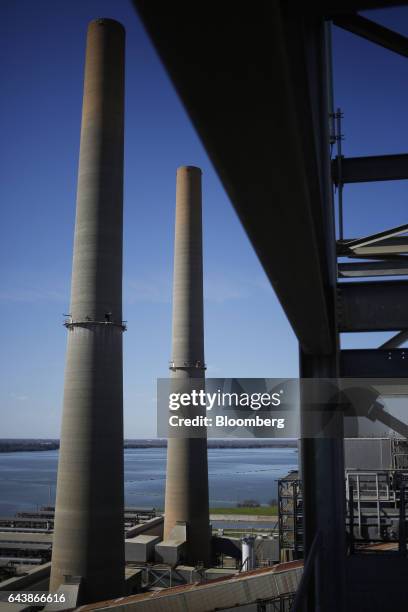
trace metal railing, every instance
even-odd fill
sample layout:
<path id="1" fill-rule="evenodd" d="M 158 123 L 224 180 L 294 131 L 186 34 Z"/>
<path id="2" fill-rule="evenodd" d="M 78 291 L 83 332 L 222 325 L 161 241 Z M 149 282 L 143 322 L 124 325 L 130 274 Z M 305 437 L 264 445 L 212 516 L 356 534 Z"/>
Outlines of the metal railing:
<path id="1" fill-rule="evenodd" d="M 346 476 L 347 528 L 350 545 L 350 552 L 354 552 L 354 544 L 358 542 L 390 542 L 399 540 L 399 524 L 403 525 L 400 515 L 401 509 L 401 501 L 405 509 L 405 492 L 402 493 L 401 485 L 408 476 L 407 470 L 383 470 L 379 471 L 371 470 L 360 471 L 353 470 L 347 472 Z"/>

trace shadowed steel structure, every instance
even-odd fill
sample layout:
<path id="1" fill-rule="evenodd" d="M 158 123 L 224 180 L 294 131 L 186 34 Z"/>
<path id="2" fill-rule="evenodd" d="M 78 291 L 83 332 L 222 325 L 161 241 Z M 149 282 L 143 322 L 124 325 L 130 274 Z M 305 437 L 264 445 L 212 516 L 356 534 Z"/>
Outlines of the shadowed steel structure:
<path id="1" fill-rule="evenodd" d="M 55 523 L 50 591 L 55 592 L 67 575 L 79 577 L 81 581 L 79 601 L 83 603 L 122 595 L 124 586 L 124 487 L 123 464 L 122 319 L 123 153 L 124 117 L 124 55 L 125 33 L 121 24 L 109 19 L 96 19 L 88 27 L 81 135 L 70 314 L 66 322 L 68 334 L 61 440 L 58 472 Z"/>
<path id="2" fill-rule="evenodd" d="M 406 55 L 407 39 L 358 15 L 356 11 L 402 4 L 407 2 L 363 1 L 300 3 L 289 0 L 261 0 L 254 4 L 207 1 L 199 10 L 193 3 L 181 0 L 167 4 L 154 0 L 132 0 L 213 163 L 299 341 L 301 376 L 311 378 L 334 378 L 340 376 L 347 360 L 347 376 L 353 376 L 353 356 L 340 350 L 340 330 L 408 329 L 408 282 L 347 284 L 339 282 L 332 186 L 350 182 L 407 178 L 406 156 L 343 159 L 339 156 L 332 163 L 330 145 L 342 136 L 335 132 L 331 80 L 331 60 L 330 21 L 398 54 Z M 382 611 L 406 600 L 406 559 L 393 559 L 392 570 L 383 571 L 389 559 L 349 557 L 346 547 L 344 466 L 341 411 L 327 404 L 331 427 L 324 432 L 326 436 L 302 439 L 301 464 L 303 486 L 305 571 L 295 604 L 295 610 L 334 612 L 358 610 Z M 349 248 L 348 258 L 358 256 L 357 250 L 383 252 L 382 241 L 398 255 L 406 251 L 397 248 L 402 241 L 391 230 L 389 237 L 371 237 L 369 246 Z M 359 265 L 358 276 L 397 271 L 384 253 L 383 266 Z M 370 357 L 373 375 L 382 367 L 382 355 L 373 350 Z M 364 305 L 375 304 L 368 313 Z M 344 253 L 344 241 L 338 245 Z M 398 565 L 400 578 L 395 578 Z"/>
<path id="3" fill-rule="evenodd" d="M 201 180 L 201 169 L 191 166 L 184 166 L 177 169 L 175 238 L 174 252 L 172 355 L 171 367 L 172 373 L 172 389 L 181 392 L 203 387 L 205 367 L 204 362 L 203 274 Z M 165 539 L 172 539 L 171 533 L 178 522 L 185 523 L 187 538 L 187 561 L 192 564 L 202 562 L 207 566 L 210 560 L 210 542 L 207 443 L 206 437 L 187 437 L 187 431 L 179 437 L 168 439 L 164 535 Z"/>

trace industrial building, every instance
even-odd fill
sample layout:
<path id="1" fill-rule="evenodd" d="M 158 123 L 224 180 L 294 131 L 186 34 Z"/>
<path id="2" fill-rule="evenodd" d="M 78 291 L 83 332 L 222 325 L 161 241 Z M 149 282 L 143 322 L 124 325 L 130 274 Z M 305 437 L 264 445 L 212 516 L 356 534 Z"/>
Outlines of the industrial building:
<path id="1" fill-rule="evenodd" d="M 46 507 L 37 512 L 27 513 L 31 515 L 31 519 L 25 519 L 24 527 L 20 526 L 18 518 L 14 519 L 2 518 L 0 522 L 0 591 L 37 590 L 49 590 L 49 586 L 51 567 L 51 558 L 55 535 L 52 526 L 54 522 L 54 508 Z M 124 592 L 128 594 L 141 589 L 141 570 L 139 566 L 149 562 L 154 562 L 154 549 L 151 545 L 163 540 L 163 516 L 157 513 L 154 508 L 146 508 L 126 507 L 124 515 L 124 530 L 122 538 L 125 559 L 127 564 L 124 570 Z M 44 513 L 49 515 L 49 529 L 40 529 L 33 527 Z M 72 579 L 67 577 L 70 590 L 76 593 L 74 603 L 76 603 L 79 587 L 78 580 L 76 586 L 72 588 Z M 99 544 L 103 545 L 104 537 L 102 532 Z M 13 523 L 7 527 L 3 527 L 4 523 Z"/>
<path id="2" fill-rule="evenodd" d="M 350 554 L 360 550 L 383 550 L 373 545 L 388 543 L 386 550 L 398 550 L 402 554 L 406 548 L 406 537 L 404 533 L 406 526 L 406 508 L 403 484 L 408 481 L 408 466 L 407 462 L 408 440 L 400 438 L 345 438 L 345 479 L 347 548 Z M 298 471 L 294 470 L 278 482 L 279 534 L 280 560 L 302 559 L 304 554 L 302 478 Z"/>
<path id="3" fill-rule="evenodd" d="M 152 508 L 126 508 L 124 542 L 125 557 L 124 586 L 123 598 L 130 597 L 129 604 L 136 602 L 140 609 L 149 604 L 151 598 L 161 598 L 159 605 L 163 605 L 163 598 L 172 597 L 177 593 L 177 605 L 185 605 L 185 601 L 195 597 L 192 592 L 197 585 L 217 584 L 221 581 L 228 581 L 228 591 L 223 596 L 224 605 L 235 605 L 238 592 L 241 603 L 248 600 L 248 595 L 242 594 L 239 585 L 253 575 L 261 576 L 262 589 L 255 580 L 249 583 L 261 597 L 265 593 L 265 599 L 281 606 L 281 610 L 290 610 L 287 606 L 294 598 L 294 592 L 302 571 L 302 564 L 279 564 L 277 540 L 265 534 L 240 538 L 217 535 L 212 535 L 212 546 L 216 561 L 209 567 L 188 564 L 186 547 L 175 546 L 171 541 L 163 540 L 164 518 Z M 32 531 L 16 527 L 6 531 L 0 531 L 0 603 L 3 592 L 48 590 L 51 568 L 51 555 L 54 532 Z M 63 592 L 71 607 L 77 606 L 80 590 L 80 582 L 77 577 L 68 577 L 59 592 Z M 269 582 L 273 579 L 273 588 L 270 592 L 265 586 L 265 581 Z M 210 601 L 213 591 L 206 591 L 210 599 L 204 598 L 203 605 Z M 52 515 L 52 508 L 38 511 Z"/>

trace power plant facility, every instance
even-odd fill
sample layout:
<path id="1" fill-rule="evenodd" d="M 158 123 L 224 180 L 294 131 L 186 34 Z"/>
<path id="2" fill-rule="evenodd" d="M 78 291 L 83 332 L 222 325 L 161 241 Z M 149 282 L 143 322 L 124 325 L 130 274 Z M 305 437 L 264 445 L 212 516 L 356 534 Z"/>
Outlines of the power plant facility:
<path id="1" fill-rule="evenodd" d="M 285 0 L 260 0 L 256 5 L 222 2 L 197 5 L 183 1 L 131 0 L 132 14 L 140 19 L 222 183 L 241 224 L 295 334 L 299 351 L 299 379 L 313 386 L 299 388 L 299 438 L 278 433 L 298 454 L 298 467 L 280 479 L 270 470 L 271 509 L 266 518 L 257 515 L 255 502 L 250 515 L 220 522 L 210 504 L 208 454 L 211 427 L 182 427 L 168 435 L 163 508 L 125 501 L 123 390 L 123 335 L 127 328 L 122 309 L 123 251 L 124 241 L 125 27 L 113 18 L 95 18 L 87 29 L 70 302 L 65 321 L 67 340 L 56 497 L 35 510 L 0 517 L 0 611 L 59 610 L 149 612 L 366 612 L 405 611 L 408 603 L 408 427 L 403 416 L 408 393 L 408 356 L 402 345 L 408 340 L 408 224 L 361 236 L 345 235 L 344 210 L 347 184 L 408 180 L 408 154 L 347 157 L 342 154 L 342 110 L 334 105 L 335 80 L 332 68 L 332 31 L 333 25 L 407 59 L 408 38 L 372 20 L 369 10 L 389 7 L 389 2 L 296 3 Z M 206 379 L 204 296 L 207 249 L 203 249 L 203 212 L 206 208 L 206 174 L 183 158 L 176 161 L 171 349 L 167 387 L 180 397 L 209 388 Z M 363 332 L 393 332 L 392 338 L 377 348 L 344 348 L 343 334 L 351 334 L 357 343 Z M 203 418 L 211 412 L 202 405 L 191 407 L 181 401 L 177 415 Z M 273 408 L 281 418 L 287 406 L 282 390 Z M 273 343 L 274 329 L 265 329 L 265 341 Z M 248 356 L 244 346 L 240 358 L 244 370 Z M 37 592 L 39 599 L 23 598 Z"/>

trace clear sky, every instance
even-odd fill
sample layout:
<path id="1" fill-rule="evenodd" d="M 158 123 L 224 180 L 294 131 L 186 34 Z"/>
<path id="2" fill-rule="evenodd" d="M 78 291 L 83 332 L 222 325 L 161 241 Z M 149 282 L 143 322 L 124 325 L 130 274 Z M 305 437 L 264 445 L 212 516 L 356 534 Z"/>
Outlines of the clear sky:
<path id="1" fill-rule="evenodd" d="M 186 164 L 200 166 L 203 171 L 205 319 L 207 375 L 221 377 L 297 377 L 297 342 L 216 175 L 132 7 L 129 0 L 2 0 L 0 7 L 0 131 L 1 273 L 0 296 L 0 437 L 58 437 L 61 415 L 66 336 L 62 314 L 69 311 L 69 299 L 86 28 L 89 21 L 97 17 L 110 17 L 121 21 L 127 30 L 125 164 L 124 317 L 128 322 L 124 348 L 125 436 L 131 438 L 155 435 L 155 378 L 167 376 L 171 342 L 171 283 L 176 167 Z M 334 29 L 335 104 L 344 110 L 345 156 L 407 152 L 408 61 L 347 33 Z M 406 181 L 345 188 L 345 234 L 354 237 L 407 222 Z M 408 8 L 372 12 L 370 17 L 408 36 Z M 387 335 L 344 337 L 344 346 L 377 346 Z"/>

